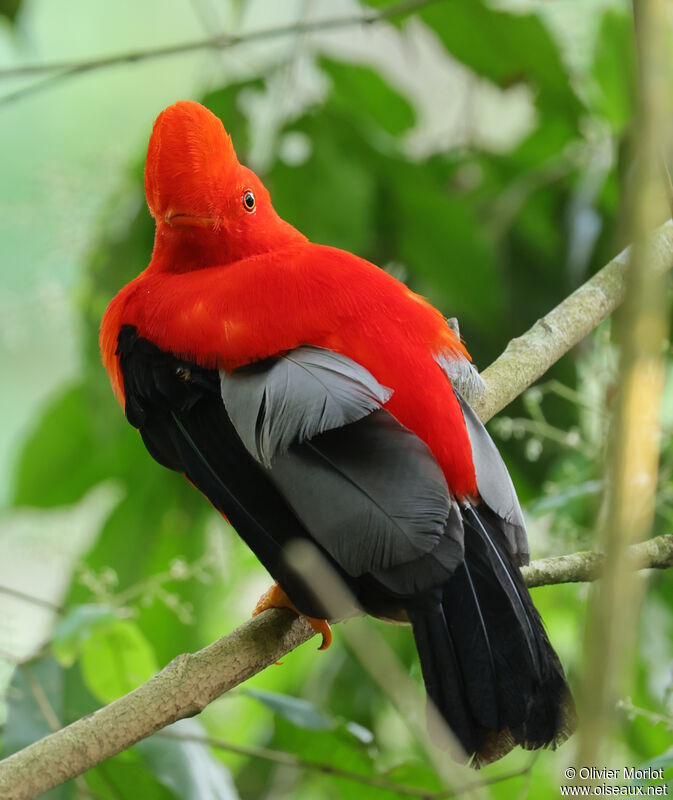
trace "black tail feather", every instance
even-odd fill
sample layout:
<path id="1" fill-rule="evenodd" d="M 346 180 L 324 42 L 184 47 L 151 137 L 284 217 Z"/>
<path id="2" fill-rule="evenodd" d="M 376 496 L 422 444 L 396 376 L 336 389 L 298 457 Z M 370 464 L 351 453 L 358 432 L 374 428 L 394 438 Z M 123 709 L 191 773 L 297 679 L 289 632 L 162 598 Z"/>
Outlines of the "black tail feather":
<path id="1" fill-rule="evenodd" d="M 498 529 L 498 518 L 486 507 L 469 508 L 463 511 L 465 534 L 465 559 L 445 588 L 440 609 L 421 618 L 411 617 L 428 694 L 477 766 L 488 763 L 504 755 L 517 744 L 529 749 L 557 746 L 569 736 L 575 724 L 574 706 L 560 662 L 547 637 L 541 620 L 519 571 L 507 549 L 504 538 Z"/>
<path id="2" fill-rule="evenodd" d="M 456 651 L 442 608 L 438 607 L 435 613 L 412 616 L 412 626 L 427 694 L 430 699 L 439 711 L 467 754 L 474 752 L 478 739 L 478 733 L 468 704 L 461 670 Z M 441 740 L 441 735 L 434 731 L 431 723 L 430 730 L 432 737 Z"/>
<path id="3" fill-rule="evenodd" d="M 529 615 L 524 598 L 531 599 L 520 579 L 515 582 L 515 576 L 519 575 L 518 570 L 514 569 L 504 544 L 499 546 L 496 544 L 498 533 L 490 534 L 473 506 L 469 505 L 464 508 L 463 521 L 468 530 L 467 537 L 470 530 L 481 539 L 485 547 L 485 553 L 501 588 L 506 593 L 508 603 L 516 617 L 524 634 L 525 642 L 535 670 L 539 672 L 540 666 L 536 637 Z M 469 514 L 469 522 L 465 517 Z"/>

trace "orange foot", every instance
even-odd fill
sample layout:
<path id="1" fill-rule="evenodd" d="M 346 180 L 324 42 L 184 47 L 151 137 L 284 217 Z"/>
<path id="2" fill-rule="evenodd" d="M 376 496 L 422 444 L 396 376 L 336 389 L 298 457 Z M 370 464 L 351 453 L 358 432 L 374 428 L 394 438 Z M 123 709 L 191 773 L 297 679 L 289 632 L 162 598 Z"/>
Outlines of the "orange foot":
<path id="1" fill-rule="evenodd" d="M 332 639 L 332 635 L 330 626 L 327 620 L 316 618 L 301 614 L 291 601 L 279 584 L 276 583 L 260 597 L 254 610 L 251 616 L 256 616 L 266 610 L 273 608 L 289 608 L 307 620 L 315 632 L 322 635 L 322 643 L 318 650 L 325 650 L 331 645 Z"/>

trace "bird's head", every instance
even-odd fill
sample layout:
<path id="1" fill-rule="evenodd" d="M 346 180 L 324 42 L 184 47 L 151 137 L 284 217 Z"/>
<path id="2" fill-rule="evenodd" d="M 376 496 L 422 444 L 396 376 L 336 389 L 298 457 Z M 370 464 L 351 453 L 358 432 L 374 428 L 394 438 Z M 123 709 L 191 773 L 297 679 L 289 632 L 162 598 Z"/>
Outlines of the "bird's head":
<path id="1" fill-rule="evenodd" d="M 249 169 L 239 163 L 231 140 L 220 119 L 201 104 L 190 101 L 180 101 L 163 110 L 156 119 L 150 139 L 145 170 L 145 190 L 149 209 L 156 222 L 155 257 L 160 253 L 164 260 L 174 264 L 175 259 L 166 258 L 166 251 L 181 250 L 180 267 L 191 268 L 213 263 L 235 260 L 277 248 L 295 239 L 302 240 L 302 235 L 278 217 L 272 206 L 268 192 L 258 177 Z M 192 261 L 184 259 L 184 252 L 191 253 Z"/>

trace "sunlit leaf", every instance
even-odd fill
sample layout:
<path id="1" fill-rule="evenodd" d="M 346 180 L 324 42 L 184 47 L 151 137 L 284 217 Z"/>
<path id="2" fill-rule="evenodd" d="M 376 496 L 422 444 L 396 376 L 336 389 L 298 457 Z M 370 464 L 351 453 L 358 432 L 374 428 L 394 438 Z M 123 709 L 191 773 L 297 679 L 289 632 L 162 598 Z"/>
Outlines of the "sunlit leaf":
<path id="1" fill-rule="evenodd" d="M 118 617 L 118 612 L 110 606 L 102 604 L 84 604 L 76 606 L 65 614 L 53 628 L 51 645 L 52 653 L 62 666 L 71 666 L 76 659 L 83 642 L 98 628 L 107 626 Z"/>
<path id="2" fill-rule="evenodd" d="M 103 703 L 108 703 L 131 691 L 154 675 L 158 669 L 153 649 L 136 624 L 126 620 L 115 620 L 109 624 L 93 630 L 88 638 L 83 642 L 80 662 L 83 679 L 90 692 Z"/>
<path id="3" fill-rule="evenodd" d="M 119 499 L 119 490 L 111 481 L 92 488 L 77 504 L 52 509 L 34 508 L 18 508 L 4 514 L 0 520 L 0 585 L 6 590 L 0 594 L 0 620 L 5 619 L 9 624 L 0 624 L 0 652 L 7 654 L 16 662 L 26 661 L 38 654 L 49 640 L 78 562 L 94 543 L 106 518 Z M 11 674 L 11 663 L 6 659 L 0 672 L 0 695 L 4 691 Z"/>

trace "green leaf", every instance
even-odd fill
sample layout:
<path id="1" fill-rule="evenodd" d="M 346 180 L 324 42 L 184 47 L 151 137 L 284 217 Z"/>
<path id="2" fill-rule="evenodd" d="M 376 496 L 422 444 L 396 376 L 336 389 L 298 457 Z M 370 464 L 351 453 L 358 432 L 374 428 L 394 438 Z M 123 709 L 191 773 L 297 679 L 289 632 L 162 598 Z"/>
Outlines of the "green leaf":
<path id="1" fill-rule="evenodd" d="M 0 16 L 4 16 L 13 23 L 20 9 L 23 0 L 0 0 Z"/>
<path id="2" fill-rule="evenodd" d="M 82 677 L 89 691 L 100 701 L 106 704 L 131 691 L 154 675 L 158 669 L 153 649 L 139 628 L 135 623 L 124 620 L 117 620 L 92 632 L 82 645 L 81 662 Z"/>
<path id="3" fill-rule="evenodd" d="M 31 505 L 45 507 L 74 503 L 90 488 L 111 476 L 123 475 L 117 454 L 135 443 L 125 422 L 108 388 L 103 404 L 93 397 L 91 387 L 83 384 L 71 387 L 53 399 L 23 447 L 16 472 L 13 501 L 17 505 Z"/>
<path id="4" fill-rule="evenodd" d="M 404 785 L 411 786 L 420 790 L 427 790 L 428 794 L 441 791 L 442 787 L 442 783 L 434 772 L 428 768 L 428 764 L 421 761 L 408 761 L 396 765 L 389 771 L 385 773 L 385 777 L 390 780 Z"/>
<path id="5" fill-rule="evenodd" d="M 165 728 L 165 735 L 159 734 L 140 742 L 136 747 L 148 764 L 159 781 L 175 793 L 176 797 L 183 799 L 206 800 L 237 800 L 238 795 L 230 773 L 223 764 L 214 757 L 208 746 L 197 742 L 171 738 L 171 732 L 186 734 L 192 736 L 205 736 L 205 729 L 195 720 L 182 720 Z"/>
<path id="6" fill-rule="evenodd" d="M 278 693 L 255 689 L 245 689 L 244 693 L 248 696 L 253 697 L 275 713 L 299 727 L 312 730 L 333 730 L 337 725 L 336 721 L 319 712 L 308 700 Z"/>
<path id="7" fill-rule="evenodd" d="M 82 644 L 93 632 L 101 627 L 105 627 L 118 618 L 118 612 L 110 606 L 102 604 L 83 604 L 70 609 L 58 622 L 53 630 L 51 648 L 55 657 L 62 666 L 68 667 L 74 663 L 81 649 Z"/>
<path id="8" fill-rule="evenodd" d="M 376 157 L 367 141 L 339 116 L 339 125 L 328 115 L 306 116 L 290 128 L 307 136 L 313 146 L 309 158 L 299 167 L 290 166 L 278 160 L 267 176 L 274 205 L 279 214 L 315 242 L 339 247 L 361 255 L 369 252 L 374 234 L 374 215 L 376 211 L 376 181 L 372 171 L 372 159 Z"/>
<path id="9" fill-rule="evenodd" d="M 319 62 L 322 69 L 330 78 L 332 85 L 329 101 L 332 106 L 359 121 L 365 120 L 390 134 L 396 136 L 405 132 L 415 124 L 416 116 L 413 108 L 409 101 L 387 83 L 378 72 L 364 66 L 339 62 L 323 58 Z"/>
<path id="10" fill-rule="evenodd" d="M 398 257 L 417 276 L 423 277 L 423 284 L 411 286 L 445 309 L 447 315 L 457 316 L 460 321 L 482 324 L 483 318 L 489 318 L 492 325 L 497 325 L 502 313 L 502 294 L 501 279 L 491 245 L 465 199 L 452 194 L 442 182 L 439 170 L 430 165 L 420 168 L 411 164 L 399 163 L 390 178 L 391 199 L 395 206 L 394 217 L 397 221 L 394 231 L 398 245 Z"/>
<path id="11" fill-rule="evenodd" d="M 375 750 L 371 751 L 350 735 L 344 736 L 343 729 L 329 730 L 313 730 L 296 726 L 285 719 L 280 718 L 276 720 L 274 739 L 267 746 L 296 754 L 309 761 L 333 764 L 342 769 L 364 775 L 374 775 L 379 773 Z M 311 798 L 325 796 L 339 798 L 357 798 L 369 796 L 369 790 L 363 785 L 334 776 L 329 777 L 329 786 L 333 794 L 326 795 L 320 788 L 325 786 L 325 776 L 313 771 L 306 771 L 303 777 L 302 792 L 296 796 Z M 392 795 L 377 788 L 372 791 L 372 797 L 394 800 Z"/>
<path id="12" fill-rule="evenodd" d="M 504 88 L 524 81 L 538 91 L 538 104 L 551 114 L 562 113 L 574 119 L 578 116 L 582 106 L 570 83 L 556 43 L 539 17 L 533 13 L 520 14 L 493 7 L 482 0 L 450 0 L 450 2 L 434 3 L 418 13 L 423 20 L 432 27 L 452 55 L 479 74 Z"/>
<path id="13" fill-rule="evenodd" d="M 618 134 L 628 125 L 634 115 L 636 62 L 635 51 L 635 41 L 632 16 L 610 8 L 603 16 L 595 48 L 591 72 L 595 85 L 592 108 L 604 117 Z"/>

